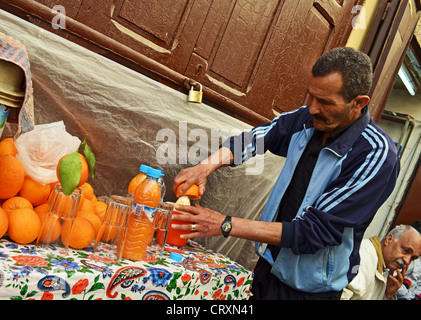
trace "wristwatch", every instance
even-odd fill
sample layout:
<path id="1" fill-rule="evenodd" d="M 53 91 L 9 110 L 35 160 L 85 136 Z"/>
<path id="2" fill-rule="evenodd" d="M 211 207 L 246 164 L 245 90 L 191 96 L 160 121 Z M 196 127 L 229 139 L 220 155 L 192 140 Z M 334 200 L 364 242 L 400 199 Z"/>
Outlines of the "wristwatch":
<path id="1" fill-rule="evenodd" d="M 226 217 L 224 221 L 221 226 L 222 233 L 225 238 L 227 238 L 232 228 L 231 217 L 232 216 L 226 216 Z"/>

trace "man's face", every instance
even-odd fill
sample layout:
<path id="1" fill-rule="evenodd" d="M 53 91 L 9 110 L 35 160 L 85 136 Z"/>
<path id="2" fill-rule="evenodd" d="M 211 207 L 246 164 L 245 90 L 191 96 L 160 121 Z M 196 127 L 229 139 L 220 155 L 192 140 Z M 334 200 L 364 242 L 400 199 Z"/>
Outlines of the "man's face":
<path id="1" fill-rule="evenodd" d="M 418 258 L 421 254 L 421 237 L 415 232 L 411 230 L 407 230 L 396 242 L 393 235 L 388 235 L 383 243 L 383 255 L 386 266 L 391 270 L 402 269 L 404 265 L 408 265 L 414 260 Z"/>
<path id="2" fill-rule="evenodd" d="M 308 91 L 310 102 L 310 113 L 313 117 L 313 124 L 316 130 L 324 132 L 334 132 L 346 126 L 358 118 L 361 114 L 361 107 L 357 105 L 357 97 L 347 104 L 341 92 L 343 82 L 341 73 L 333 73 L 326 76 L 320 77 L 311 76 Z"/>

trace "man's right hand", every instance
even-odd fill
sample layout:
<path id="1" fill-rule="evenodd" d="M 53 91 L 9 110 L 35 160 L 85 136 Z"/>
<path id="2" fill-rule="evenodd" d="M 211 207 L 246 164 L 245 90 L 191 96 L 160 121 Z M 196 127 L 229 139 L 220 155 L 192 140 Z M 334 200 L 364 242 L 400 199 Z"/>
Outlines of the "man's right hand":
<path id="1" fill-rule="evenodd" d="M 195 184 L 199 187 L 199 194 L 201 197 L 204 193 L 208 175 L 208 168 L 203 164 L 199 164 L 188 168 L 182 169 L 174 179 L 173 186 L 173 191 L 175 195 L 177 189 L 180 184 L 184 183 L 184 185 L 180 188 L 179 193 L 182 194 L 192 185 Z"/>
<path id="2" fill-rule="evenodd" d="M 226 147 L 221 147 L 209 157 L 198 164 L 192 167 L 186 168 L 180 171 L 174 179 L 173 186 L 173 191 L 175 195 L 177 188 L 180 184 L 185 183 L 183 187 L 179 191 L 181 194 L 187 190 L 191 185 L 196 184 L 199 189 L 199 195 L 201 196 L 205 193 L 205 188 L 208 176 L 214 171 L 219 168 L 225 166 L 232 164 L 233 160 L 233 156 L 231 150 Z"/>

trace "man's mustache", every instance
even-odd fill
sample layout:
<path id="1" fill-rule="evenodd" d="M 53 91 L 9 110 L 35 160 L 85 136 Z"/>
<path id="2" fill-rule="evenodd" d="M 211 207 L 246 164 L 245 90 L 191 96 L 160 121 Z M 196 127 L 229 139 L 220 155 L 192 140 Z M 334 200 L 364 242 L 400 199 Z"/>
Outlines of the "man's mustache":
<path id="1" fill-rule="evenodd" d="M 313 115 L 313 117 L 317 120 L 319 120 L 325 122 L 327 121 L 327 117 L 326 119 L 324 116 L 317 114 Z"/>
<path id="2" fill-rule="evenodd" d="M 400 266 L 402 269 L 405 265 L 405 262 L 401 259 L 396 259 L 395 262 L 397 262 Z"/>

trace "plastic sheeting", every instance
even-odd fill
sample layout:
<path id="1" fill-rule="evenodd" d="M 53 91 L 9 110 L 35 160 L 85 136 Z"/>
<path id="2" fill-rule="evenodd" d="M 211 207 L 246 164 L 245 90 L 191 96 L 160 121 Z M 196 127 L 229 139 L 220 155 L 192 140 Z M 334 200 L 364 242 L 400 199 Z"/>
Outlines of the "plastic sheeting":
<path id="1" fill-rule="evenodd" d="M 167 188 L 165 200 L 176 201 L 172 189 L 173 179 L 182 168 L 192 166 L 215 150 L 222 141 L 231 134 L 252 128 L 248 125 L 204 104 L 187 103 L 187 96 L 164 85 L 23 20 L 0 9 L 0 31 L 22 41 L 26 46 L 30 60 L 34 91 L 35 124 L 45 124 L 63 120 L 68 132 L 82 140 L 86 134 L 88 144 L 92 147 L 97 159 L 95 179 L 88 181 L 93 185 L 96 196 L 116 194 L 125 196 L 130 179 L 137 174 L 141 163 L 165 170 L 165 181 Z M 210 176 L 205 194 L 198 204 L 216 210 L 224 214 L 257 220 L 285 160 L 267 153 L 264 157 L 235 168 L 228 167 L 222 168 Z M 254 243 L 243 239 L 215 237 L 197 240 L 207 247 L 225 254 L 248 268 L 253 268 L 258 256 L 254 252 Z M 12 123 L 7 125 L 2 137 L 13 136 L 17 129 Z M 249 174 L 260 169 L 264 170 L 259 174 Z"/>

